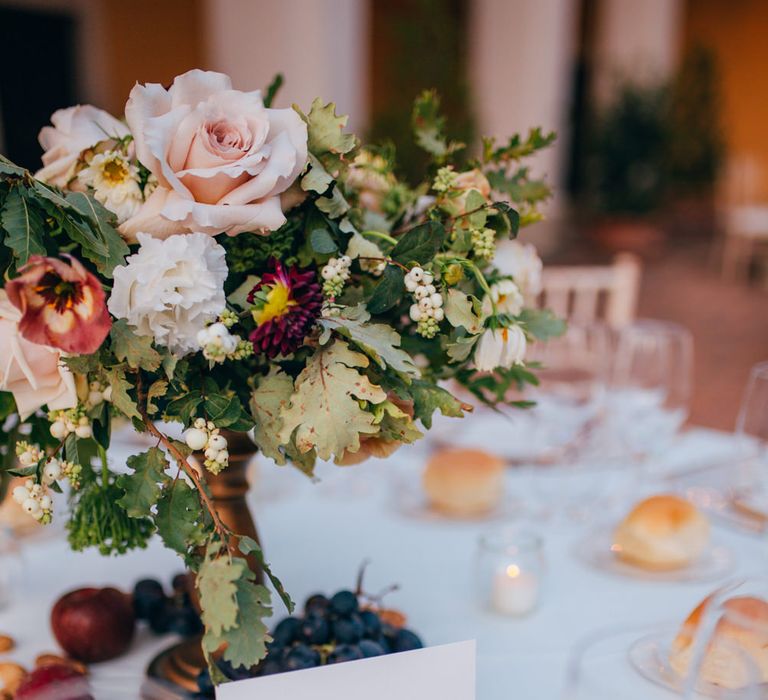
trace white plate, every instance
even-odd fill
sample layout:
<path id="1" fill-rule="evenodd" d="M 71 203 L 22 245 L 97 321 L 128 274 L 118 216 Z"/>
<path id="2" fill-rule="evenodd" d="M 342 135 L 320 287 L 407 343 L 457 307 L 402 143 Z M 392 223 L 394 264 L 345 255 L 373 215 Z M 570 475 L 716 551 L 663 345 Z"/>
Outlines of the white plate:
<path id="1" fill-rule="evenodd" d="M 612 549 L 614 525 L 603 525 L 590 531 L 575 543 L 573 552 L 577 559 L 590 567 L 612 575 L 661 582 L 706 582 L 720 579 L 731 573 L 734 560 L 731 550 L 724 546 L 715 542 L 710 544 L 698 559 L 686 567 L 670 570 L 653 571 L 632 564 L 618 558 Z"/>

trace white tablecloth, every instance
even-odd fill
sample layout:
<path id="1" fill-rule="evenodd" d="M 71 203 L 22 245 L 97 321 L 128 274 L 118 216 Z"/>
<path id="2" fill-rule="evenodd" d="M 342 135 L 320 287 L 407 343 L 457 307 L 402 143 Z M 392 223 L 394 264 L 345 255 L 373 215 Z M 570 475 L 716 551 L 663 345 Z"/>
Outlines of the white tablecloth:
<path id="1" fill-rule="evenodd" d="M 533 525 L 545 536 L 548 574 L 540 608 L 525 619 L 504 619 L 483 610 L 476 597 L 472 570 L 478 534 L 494 523 L 467 523 L 405 516 L 393 505 L 391 473 L 397 469 L 422 467 L 426 447 L 403 449 L 388 461 L 370 462 L 354 471 L 322 466 L 323 481 L 315 485 L 290 467 L 278 468 L 265 461 L 258 470 L 252 506 L 269 561 L 299 605 L 308 594 L 353 587 L 359 564 L 371 558 L 365 586 L 372 593 L 398 582 L 402 588 L 387 598 L 389 604 L 406 612 L 411 626 L 431 645 L 467 639 L 478 639 L 478 697 L 482 700 L 542 700 L 559 697 L 570 648 L 588 632 L 609 625 L 681 620 L 716 584 L 712 583 L 665 583 L 617 578 L 589 568 L 572 555 L 575 541 L 584 536 L 585 527 L 560 519 Z M 26 547 L 27 583 L 14 604 L 0 612 L 0 633 L 12 633 L 19 645 L 12 658 L 29 665 L 38 653 L 57 649 L 47 622 L 51 605 L 62 592 L 84 585 L 114 585 L 128 590 L 139 577 L 154 576 L 166 581 L 181 568 L 179 560 L 155 540 L 147 550 L 108 560 L 93 552 L 71 553 L 62 537 L 36 542 Z M 157 638 L 142 627 L 128 656 L 93 667 L 94 676 L 139 686 L 147 660 L 173 640 Z M 695 429 L 685 435 L 663 461 L 668 464 L 687 465 L 728 453 L 733 446 L 730 435 Z M 760 537 L 717 528 L 717 538 L 731 548 L 735 556 L 734 574 L 766 571 L 765 543 Z M 508 485 L 512 495 L 526 502 L 527 477 L 511 472 Z M 669 696 L 648 685 L 648 700 Z M 516 518 L 524 525 L 531 525 L 524 512 Z M 286 614 L 278 600 L 275 615 Z"/>

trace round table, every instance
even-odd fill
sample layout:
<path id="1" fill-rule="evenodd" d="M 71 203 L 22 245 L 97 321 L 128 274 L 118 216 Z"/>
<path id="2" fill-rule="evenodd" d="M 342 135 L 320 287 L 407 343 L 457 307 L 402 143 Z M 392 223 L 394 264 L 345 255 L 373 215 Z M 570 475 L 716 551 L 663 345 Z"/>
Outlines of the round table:
<path id="1" fill-rule="evenodd" d="M 464 522 L 405 516 L 397 505 L 397 490 L 392 488 L 392 472 L 422 468 L 430 444 L 403 448 L 391 458 L 348 469 L 321 464 L 317 484 L 290 467 L 276 467 L 265 459 L 258 465 L 251 504 L 269 562 L 299 606 L 314 591 L 329 593 L 353 587 L 361 562 L 370 559 L 365 581 L 366 591 L 377 592 L 396 582 L 401 588 L 387 597 L 386 603 L 407 613 L 410 625 L 431 645 L 476 638 L 478 653 L 478 697 L 487 700 L 559 698 L 570 650 L 585 634 L 605 626 L 680 621 L 717 583 L 669 583 L 617 577 L 590 568 L 573 555 L 574 543 L 585 535 L 586 526 L 560 519 L 549 522 L 533 522 L 522 512 L 515 518 L 523 526 L 536 528 L 544 537 L 548 568 L 541 604 L 531 615 L 519 619 L 498 617 L 478 602 L 473 574 L 478 534 L 498 522 Z M 51 605 L 66 590 L 85 585 L 113 585 L 128 590 L 138 578 L 153 576 L 168 583 L 172 574 L 182 569 L 180 560 L 155 538 L 147 549 L 107 560 L 95 552 L 71 553 L 62 535 L 31 542 L 24 548 L 26 583 L 14 602 L 0 613 L 0 633 L 12 634 L 19 646 L 8 658 L 30 666 L 38 653 L 57 650 L 48 622 Z M 137 696 L 147 662 L 173 639 L 153 636 L 142 624 L 129 655 L 92 668 L 98 699 L 100 684 L 125 686 L 125 695 L 109 692 L 110 700 Z M 662 461 L 666 465 L 687 465 L 726 455 L 734 448 L 733 436 L 696 428 L 683 434 Z M 734 553 L 733 575 L 765 570 L 765 543 L 759 536 L 716 527 L 716 536 Z M 510 469 L 507 487 L 518 502 L 526 502 L 528 478 L 523 469 Z M 647 699 L 666 698 L 668 694 L 648 684 Z M 111 460 L 117 465 L 126 449 L 114 449 Z M 275 597 L 275 616 L 285 616 L 281 601 Z"/>

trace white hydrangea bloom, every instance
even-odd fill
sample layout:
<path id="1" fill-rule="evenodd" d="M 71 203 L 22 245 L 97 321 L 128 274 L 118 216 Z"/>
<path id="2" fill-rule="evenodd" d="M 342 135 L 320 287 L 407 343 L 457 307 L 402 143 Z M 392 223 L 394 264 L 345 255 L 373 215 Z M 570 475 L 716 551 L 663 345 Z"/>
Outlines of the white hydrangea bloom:
<path id="1" fill-rule="evenodd" d="M 491 285 L 491 295 L 485 295 L 483 300 L 482 311 L 485 316 L 490 316 L 493 312 L 493 307 L 492 300 L 496 305 L 497 313 L 514 316 L 518 315 L 523 309 L 524 301 L 523 297 L 517 285 L 511 280 L 505 279 Z"/>
<path id="2" fill-rule="evenodd" d="M 139 335 L 152 336 L 158 345 L 167 346 L 175 355 L 182 355 L 199 349 L 198 334 L 225 309 L 226 302 L 223 285 L 228 273 L 224 249 L 210 236 L 200 233 L 174 235 L 162 240 L 154 238 L 148 234 L 140 233 L 136 236 L 141 246 L 137 253 L 127 258 L 126 265 L 117 267 L 114 272 L 114 287 L 108 303 L 109 310 L 115 317 L 125 319 Z"/>
<path id="3" fill-rule="evenodd" d="M 491 329 L 485 330 L 479 341 L 474 357 L 475 366 L 478 371 L 492 371 L 498 367 L 509 368 L 516 364 L 521 364 L 525 357 L 527 342 L 523 331 L 517 324 L 507 328 Z"/>
<path id="4" fill-rule="evenodd" d="M 143 202 L 142 192 L 139 186 L 137 167 L 132 164 L 119 152 L 111 151 L 94 155 L 87 167 L 80 171 L 77 177 L 82 184 L 93 189 L 95 198 L 109 210 L 117 216 L 118 223 L 122 223 L 136 214 Z"/>

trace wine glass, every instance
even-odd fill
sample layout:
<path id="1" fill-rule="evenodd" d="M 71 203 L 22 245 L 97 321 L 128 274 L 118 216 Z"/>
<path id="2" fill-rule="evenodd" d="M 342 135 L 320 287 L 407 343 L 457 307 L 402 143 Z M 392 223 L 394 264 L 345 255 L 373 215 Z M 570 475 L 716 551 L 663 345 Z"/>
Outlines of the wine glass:
<path id="1" fill-rule="evenodd" d="M 651 455 L 659 454 L 669 445 L 687 418 L 692 384 L 693 340 L 689 331 L 677 324 L 654 320 L 639 320 L 619 330 L 610 373 L 608 408 L 610 419 L 610 431 L 624 452 L 641 461 Z"/>
<path id="2" fill-rule="evenodd" d="M 702 682 L 702 666 L 697 659 L 689 666 L 687 678 L 693 683 L 690 690 L 685 678 L 678 674 L 670 663 L 670 652 L 679 629 L 679 624 L 664 623 L 648 626 L 617 626 L 599 630 L 588 635 L 574 646 L 568 663 L 562 700 L 678 700 L 682 697 L 686 700 L 710 698 L 717 700 L 759 700 L 759 673 L 752 659 L 739 648 L 730 648 L 732 661 L 738 664 L 743 671 L 744 686 L 737 695 L 730 689 Z"/>
<path id="3" fill-rule="evenodd" d="M 748 382 L 741 404 L 736 425 L 736 432 L 746 450 L 755 456 L 764 457 L 768 456 L 768 360 L 754 366 L 751 370 Z"/>
<path id="4" fill-rule="evenodd" d="M 677 639 L 679 664 L 678 672 L 683 678 L 682 698 L 692 700 L 701 694 L 738 700 L 764 697 L 764 691 L 768 682 L 768 661 L 765 656 L 768 645 L 768 578 L 756 576 L 732 582 L 715 591 L 690 615 Z"/>

